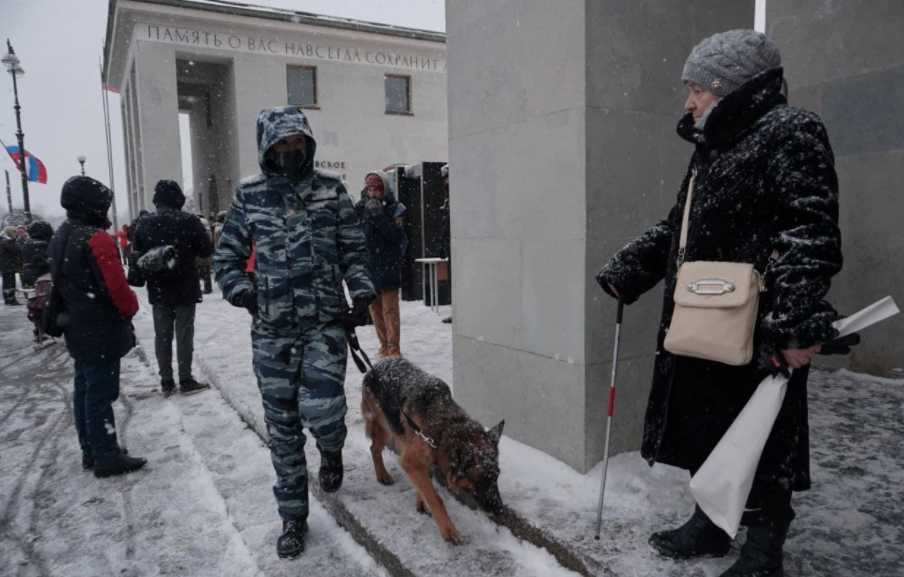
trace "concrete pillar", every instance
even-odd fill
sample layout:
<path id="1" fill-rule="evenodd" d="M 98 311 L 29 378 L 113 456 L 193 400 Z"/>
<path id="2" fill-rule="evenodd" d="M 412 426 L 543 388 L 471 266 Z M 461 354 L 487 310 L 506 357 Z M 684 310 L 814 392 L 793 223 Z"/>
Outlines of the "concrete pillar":
<path id="1" fill-rule="evenodd" d="M 447 4 L 447 50 L 454 287 L 454 394 L 469 412 L 489 427 L 505 417 L 507 435 L 550 454 L 584 472 L 602 457 L 615 306 L 595 284 L 594 273 L 616 250 L 668 213 L 691 151 L 673 132 L 685 100 L 679 72 L 695 41 L 718 30 L 753 26 L 753 2 L 736 2 L 727 8 L 714 0 L 682 1 L 574 0 L 552 3 L 541 0 L 469 0 Z M 613 452 L 639 448 L 662 294 L 655 291 L 626 312 Z"/>
<path id="2" fill-rule="evenodd" d="M 139 128 L 141 168 L 140 177 L 143 184 L 144 206 L 149 208 L 157 180 L 166 179 L 182 182 L 180 131 L 179 127 L 175 47 L 165 44 L 139 41 L 136 55 L 137 99 L 137 124 Z"/>
<path id="3" fill-rule="evenodd" d="M 256 54 L 237 54 L 233 59 L 233 71 L 234 83 L 232 87 L 234 107 L 231 112 L 236 123 L 237 147 L 238 159 L 233 165 L 239 167 L 239 172 L 233 175 L 235 185 L 243 177 L 260 172 L 256 139 L 256 121 L 259 112 L 265 108 L 287 105 L 286 61 Z M 227 190 L 227 204 L 231 199 L 234 190 Z M 313 126 L 316 135 L 319 127 Z M 225 183 L 218 183 L 222 190 Z"/>
<path id="4" fill-rule="evenodd" d="M 904 212 L 904 198 L 900 195 L 904 174 L 904 110 L 901 106 L 901 96 L 904 92 L 904 35 L 900 34 L 904 16 L 904 4 L 898 0 L 840 0 L 828 3 L 815 3 L 802 0 L 767 2 L 767 32 L 780 46 L 792 104 L 818 112 L 824 121 L 835 153 L 840 190 L 841 222 L 845 262 L 843 270 L 835 280 L 829 299 L 842 313 L 849 314 L 885 295 L 893 295 L 901 305 L 904 301 L 904 237 L 901 233 L 901 217 Z M 864 341 L 842 365 L 875 374 L 900 377 L 904 366 L 904 318 L 897 317 L 863 333 Z"/>

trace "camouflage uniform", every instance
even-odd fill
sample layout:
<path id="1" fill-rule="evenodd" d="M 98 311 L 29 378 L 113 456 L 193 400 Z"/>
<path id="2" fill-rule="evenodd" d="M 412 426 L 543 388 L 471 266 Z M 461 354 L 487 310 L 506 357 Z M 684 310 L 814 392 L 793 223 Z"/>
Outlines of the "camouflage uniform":
<path id="1" fill-rule="evenodd" d="M 254 288 L 244 271 L 254 243 L 256 250 L 255 276 L 258 294 L 258 311 L 252 323 L 253 366 L 261 394 L 277 481 L 274 491 L 282 518 L 288 520 L 308 516 L 307 481 L 303 426 L 311 430 L 322 453 L 340 451 L 346 437 L 344 383 L 347 348 L 341 317 L 349 310 L 342 284 L 344 279 L 353 298 L 374 293 L 369 275 L 367 249 L 349 196 L 337 174 L 312 169 L 316 145 L 305 115 L 295 106 L 262 110 L 257 122 L 259 161 L 263 173 L 243 179 L 239 184 L 216 249 L 214 261 L 216 280 L 226 299 L 235 304 L 244 292 Z M 307 162 L 301 178 L 293 182 L 277 173 L 267 162 L 266 153 L 280 139 L 300 133 L 308 138 Z"/>

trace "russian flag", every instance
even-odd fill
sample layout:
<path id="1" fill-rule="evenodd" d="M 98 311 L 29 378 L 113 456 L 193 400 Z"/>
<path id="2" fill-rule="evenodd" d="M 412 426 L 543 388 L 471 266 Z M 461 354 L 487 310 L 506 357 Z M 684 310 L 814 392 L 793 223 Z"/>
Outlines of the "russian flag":
<path id="1" fill-rule="evenodd" d="M 27 179 L 30 181 L 45 184 L 47 183 L 47 172 L 44 163 L 39 159 L 26 150 L 25 153 L 25 164 Z M 19 147 L 16 145 L 7 145 L 5 148 L 16 165 L 20 170 L 20 160 L 21 156 Z"/>

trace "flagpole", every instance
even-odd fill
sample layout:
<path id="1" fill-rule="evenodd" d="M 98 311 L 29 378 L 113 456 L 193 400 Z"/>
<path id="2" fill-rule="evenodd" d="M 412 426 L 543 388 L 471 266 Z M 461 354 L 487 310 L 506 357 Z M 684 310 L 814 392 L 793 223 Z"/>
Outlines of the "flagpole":
<path id="1" fill-rule="evenodd" d="M 19 167 L 21 176 L 26 222 L 30 223 L 32 219 L 31 215 L 29 198 L 27 170 L 26 163 L 26 150 L 24 146 L 24 134 L 22 130 L 21 117 L 20 112 L 21 108 L 18 95 L 17 82 L 17 69 L 13 67 L 10 71 L 12 77 L 14 92 L 14 108 L 16 116 L 17 126 L 17 130 L 16 134 L 19 148 Z M 16 55 L 8 38 L 7 43 L 10 55 Z M 20 67 L 18 73 L 24 73 Z M 18 65 L 18 58 L 14 64 Z"/>
<path id="2" fill-rule="evenodd" d="M 8 205 L 8 211 L 11 216 L 13 211 L 12 203 L 12 199 L 10 181 L 9 173 L 7 169 L 4 169 L 6 180 L 6 189 Z"/>
<path id="3" fill-rule="evenodd" d="M 112 210 L 113 231 L 119 230 L 115 192 L 112 153 L 109 105 L 108 96 L 103 77 L 103 64 L 99 60 L 100 74 L 100 82 L 104 112 L 105 126 L 105 131 L 109 177 L 109 188 L 113 191 Z"/>

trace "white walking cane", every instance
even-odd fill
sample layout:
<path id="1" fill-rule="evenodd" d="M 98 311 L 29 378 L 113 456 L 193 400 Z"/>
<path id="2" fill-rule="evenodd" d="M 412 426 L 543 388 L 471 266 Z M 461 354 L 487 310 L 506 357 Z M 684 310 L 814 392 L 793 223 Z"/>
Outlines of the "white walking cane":
<path id="1" fill-rule="evenodd" d="M 608 412 L 605 444 L 603 466 L 595 536 L 595 540 L 599 540 L 601 529 L 606 480 L 607 474 L 611 428 L 614 405 L 620 333 L 620 326 L 622 321 L 623 311 L 623 301 L 619 296 L 617 311 L 617 319 L 614 346 L 611 377 L 608 404 Z"/>

